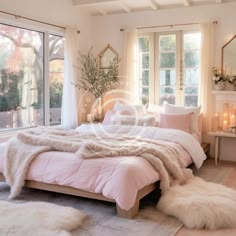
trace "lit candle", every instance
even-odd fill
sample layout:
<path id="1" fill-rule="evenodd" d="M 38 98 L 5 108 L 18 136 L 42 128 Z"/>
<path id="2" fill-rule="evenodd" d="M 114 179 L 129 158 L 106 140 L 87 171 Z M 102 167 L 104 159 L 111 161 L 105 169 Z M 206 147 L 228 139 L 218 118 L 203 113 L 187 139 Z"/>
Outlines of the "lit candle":
<path id="1" fill-rule="evenodd" d="M 226 131 L 228 128 L 228 121 L 226 120 L 224 120 L 223 125 L 223 131 Z"/>
<path id="2" fill-rule="evenodd" d="M 230 126 L 235 126 L 235 115 L 233 113 L 230 118 Z"/>

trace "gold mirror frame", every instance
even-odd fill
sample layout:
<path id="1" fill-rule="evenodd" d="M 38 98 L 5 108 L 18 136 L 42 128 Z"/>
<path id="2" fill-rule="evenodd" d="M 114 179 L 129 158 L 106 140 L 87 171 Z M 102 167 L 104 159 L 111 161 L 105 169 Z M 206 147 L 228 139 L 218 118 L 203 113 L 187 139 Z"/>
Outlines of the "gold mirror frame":
<path id="1" fill-rule="evenodd" d="M 228 74 L 227 65 L 224 65 L 225 56 L 224 51 L 227 46 L 235 40 L 236 40 L 236 35 L 234 35 L 227 43 L 223 45 L 222 50 L 222 56 L 221 60 L 222 58 L 221 62 L 222 62 L 221 66 L 221 70 L 222 74 L 229 75 L 236 75 L 236 74 L 236 65 L 233 69 L 231 65 L 229 71 L 229 72 Z M 234 72 L 235 71 L 233 74 L 232 72 L 232 68 Z M 236 55 L 236 50 L 235 49 L 235 53 Z M 235 57 L 235 62 L 236 60 L 236 56 Z"/>
<path id="2" fill-rule="evenodd" d="M 118 59 L 118 54 L 114 48 L 109 44 L 98 54 L 98 65 L 99 69 L 108 69 L 111 63 L 114 59 Z"/>

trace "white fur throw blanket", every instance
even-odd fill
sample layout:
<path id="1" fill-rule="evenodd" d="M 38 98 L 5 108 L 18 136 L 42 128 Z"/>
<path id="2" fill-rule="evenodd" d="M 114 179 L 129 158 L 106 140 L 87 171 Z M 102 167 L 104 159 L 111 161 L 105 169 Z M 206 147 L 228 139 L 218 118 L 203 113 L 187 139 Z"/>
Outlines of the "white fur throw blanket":
<path id="1" fill-rule="evenodd" d="M 139 156 L 146 159 L 160 174 L 161 182 L 161 188 L 163 192 L 169 188 L 172 182 L 177 182 L 182 185 L 185 181 L 185 180 L 192 176 L 192 171 L 185 169 L 177 147 L 164 145 L 162 143 L 155 140 L 145 139 L 134 137 L 125 137 L 125 136 L 109 138 L 105 137 L 97 137 L 93 134 L 80 134 L 76 131 L 67 131 L 41 127 L 24 132 L 18 133 L 17 136 L 12 139 L 8 142 L 8 151 L 4 163 L 4 174 L 7 183 L 11 186 L 11 190 L 9 198 L 14 198 L 19 194 L 23 185 L 31 162 L 39 153 L 54 150 L 65 152 L 75 152 L 78 158 L 96 158 L 122 156 Z"/>

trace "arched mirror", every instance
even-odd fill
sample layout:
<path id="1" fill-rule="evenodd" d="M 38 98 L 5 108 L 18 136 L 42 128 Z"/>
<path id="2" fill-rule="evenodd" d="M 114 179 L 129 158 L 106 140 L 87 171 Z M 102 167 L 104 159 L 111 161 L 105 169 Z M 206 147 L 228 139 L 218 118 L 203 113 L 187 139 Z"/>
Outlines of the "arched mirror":
<path id="1" fill-rule="evenodd" d="M 226 43 L 222 48 L 222 72 L 224 75 L 235 76 L 236 74 L 236 35 Z"/>
<path id="2" fill-rule="evenodd" d="M 113 49 L 109 43 L 99 54 L 98 57 L 99 65 L 99 69 L 108 69 L 111 64 L 115 58 L 116 59 L 118 60 L 118 53 L 115 51 L 114 47 Z"/>

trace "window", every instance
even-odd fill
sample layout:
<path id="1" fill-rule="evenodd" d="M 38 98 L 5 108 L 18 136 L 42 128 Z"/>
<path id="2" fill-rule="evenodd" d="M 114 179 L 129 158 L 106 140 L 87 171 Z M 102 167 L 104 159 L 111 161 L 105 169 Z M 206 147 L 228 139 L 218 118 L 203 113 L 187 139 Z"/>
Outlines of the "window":
<path id="1" fill-rule="evenodd" d="M 161 33 L 155 33 L 144 36 L 142 35 L 139 37 L 139 61 L 143 61 L 144 55 L 149 55 L 150 61 L 149 59 L 147 68 L 140 66 L 139 69 L 141 81 L 148 81 L 147 87 L 143 87 L 147 90 L 142 90 L 139 98 L 149 97 L 150 102 L 154 103 L 161 104 L 165 101 L 169 103 L 187 106 L 198 106 L 198 98 L 200 74 L 199 68 L 200 60 L 201 34 L 199 32 L 177 31 L 179 32 Z M 154 76 L 151 76 L 151 64 L 155 64 L 154 73 L 153 71 Z M 140 46 L 145 41 L 149 43 L 149 47 Z M 145 69 L 149 72 L 144 74 Z M 152 52 L 155 56 L 151 57 Z M 153 36 L 155 40 L 151 40 Z"/>
<path id="2" fill-rule="evenodd" d="M 142 104 L 147 104 L 149 101 L 149 81 L 150 65 L 149 60 L 150 62 L 149 49 L 149 38 L 148 36 L 144 36 L 144 37 L 138 39 L 138 43 L 139 59 L 139 64 L 138 62 L 139 68 L 139 89 L 140 87 L 139 95 L 142 101 Z"/>
<path id="3" fill-rule="evenodd" d="M 61 63 L 63 59 L 63 38 L 58 36 L 48 35 L 48 33 L 7 25 L 0 24 L 0 46 L 1 50 L 0 63 L 0 129 L 18 128 L 33 127 L 31 126 L 49 124 L 47 101 L 47 84 L 49 84 L 49 78 L 45 72 L 48 67 L 50 71 L 49 76 L 51 81 L 50 88 L 50 105 L 52 103 L 51 109 L 58 108 L 61 106 L 61 96 L 63 76 L 63 64 Z M 52 110 L 50 117 L 52 120 L 51 124 L 59 123 L 60 112 Z M 60 76 L 54 74 L 56 72 L 61 73 Z M 46 50 L 49 52 L 47 56 L 45 54 Z M 50 65 L 46 66 L 50 60 Z"/>
<path id="4" fill-rule="evenodd" d="M 50 53 L 49 58 L 49 66 L 50 98 L 50 125 L 54 125 L 62 123 L 61 122 L 61 116 L 62 94 L 63 90 L 64 68 L 64 38 L 62 37 L 57 36 L 53 35 L 49 35 L 49 49 Z"/>

